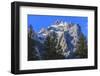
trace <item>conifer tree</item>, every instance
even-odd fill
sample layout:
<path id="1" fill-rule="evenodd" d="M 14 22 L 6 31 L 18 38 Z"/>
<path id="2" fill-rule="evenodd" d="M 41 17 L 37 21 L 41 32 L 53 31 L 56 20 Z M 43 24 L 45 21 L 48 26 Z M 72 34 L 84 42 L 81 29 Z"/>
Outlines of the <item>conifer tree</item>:
<path id="1" fill-rule="evenodd" d="M 45 54 L 44 55 L 44 59 L 48 59 L 46 60 L 51 59 L 64 59 L 64 56 L 62 54 L 62 50 L 60 44 L 58 44 L 57 36 L 56 33 L 53 32 L 52 35 L 47 37 L 45 42 L 44 43 L 45 49 L 44 47 Z"/>
<path id="2" fill-rule="evenodd" d="M 87 58 L 88 56 L 88 55 L 87 42 L 85 37 L 83 36 L 85 35 L 81 35 L 78 43 L 76 52 L 75 53 L 78 58 Z"/>
<path id="3" fill-rule="evenodd" d="M 35 47 L 36 43 L 34 39 L 33 38 L 33 33 L 34 35 L 32 25 L 29 26 L 28 35 L 28 60 L 37 60 L 39 58 L 36 56 L 36 52 Z"/>

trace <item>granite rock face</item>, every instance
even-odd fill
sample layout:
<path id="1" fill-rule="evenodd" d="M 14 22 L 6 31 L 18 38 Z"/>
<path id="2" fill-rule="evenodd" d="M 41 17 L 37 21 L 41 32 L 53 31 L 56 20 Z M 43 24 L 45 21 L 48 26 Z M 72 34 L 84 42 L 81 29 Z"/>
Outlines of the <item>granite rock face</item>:
<path id="1" fill-rule="evenodd" d="M 46 28 L 42 28 L 38 33 L 34 33 L 35 35 L 34 34 L 32 38 L 36 38 L 34 39 L 37 40 L 39 44 L 39 46 L 37 44 L 37 47 L 42 48 L 40 47 L 39 47 L 41 44 L 43 48 L 43 44 L 46 39 L 46 38 L 48 35 L 52 36 L 52 33 L 56 33 L 57 35 L 58 43 L 60 43 L 60 44 L 62 48 L 61 47 L 62 51 L 62 55 L 63 55 L 67 58 L 69 58 L 73 56 L 73 54 L 76 50 L 76 49 L 80 36 L 84 34 L 81 32 L 81 29 L 79 25 L 77 24 L 64 22 L 62 21 L 55 21 L 54 24 L 50 25 L 49 27 L 45 29 Z M 40 52 L 39 54 L 40 56 L 41 54 L 40 53 L 42 52 L 40 51 L 44 51 L 42 50 L 40 48 L 38 52 Z"/>

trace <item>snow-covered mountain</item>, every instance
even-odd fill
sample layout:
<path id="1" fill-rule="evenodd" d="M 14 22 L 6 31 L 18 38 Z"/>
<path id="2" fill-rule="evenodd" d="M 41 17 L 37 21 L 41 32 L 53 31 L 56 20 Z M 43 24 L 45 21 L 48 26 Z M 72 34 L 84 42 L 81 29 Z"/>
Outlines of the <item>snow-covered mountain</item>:
<path id="1" fill-rule="evenodd" d="M 64 22 L 62 21 L 58 21 L 58 20 L 53 23 L 55 24 L 50 25 L 47 29 L 43 28 L 36 34 L 38 35 L 34 35 L 37 37 L 35 37 L 42 45 L 46 39 L 46 38 L 49 34 L 51 37 L 51 35 L 54 31 L 56 33 L 58 37 L 57 36 L 58 40 L 58 44 L 59 42 L 60 44 L 62 48 L 61 47 L 62 51 L 62 56 L 63 54 L 66 58 L 71 57 L 72 54 L 76 51 L 76 47 L 78 43 L 79 39 L 82 34 L 80 26 L 77 24 Z"/>

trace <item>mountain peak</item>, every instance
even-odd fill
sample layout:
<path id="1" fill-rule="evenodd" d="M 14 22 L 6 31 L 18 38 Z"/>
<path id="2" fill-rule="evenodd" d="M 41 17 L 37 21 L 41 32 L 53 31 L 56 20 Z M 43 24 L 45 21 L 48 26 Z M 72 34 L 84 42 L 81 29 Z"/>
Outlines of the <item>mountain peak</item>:
<path id="1" fill-rule="evenodd" d="M 50 29 L 54 30 L 67 31 L 72 28 L 74 29 L 81 30 L 79 24 L 71 23 L 70 21 L 70 23 L 60 20 L 56 20 L 54 24 L 48 27 L 49 31 Z"/>
<path id="2" fill-rule="evenodd" d="M 61 20 L 57 20 L 53 23 L 55 24 L 50 25 L 47 29 L 43 28 L 41 28 L 41 29 L 38 33 L 38 39 L 40 43 L 44 43 L 45 39 L 46 41 L 47 36 L 50 36 L 48 35 L 52 36 L 53 33 L 56 33 L 58 37 L 58 39 L 61 45 L 62 45 L 62 48 L 65 48 L 63 46 L 65 46 L 66 44 L 66 46 L 65 50 L 63 50 L 63 54 L 65 54 L 66 54 L 65 57 L 66 55 L 66 58 L 69 54 L 67 56 L 67 52 L 68 54 L 69 52 L 72 53 L 77 49 L 75 48 L 78 42 L 80 35 L 82 34 L 81 29 L 79 25 L 80 24 L 70 23 L 72 22 L 69 23 Z"/>
<path id="3" fill-rule="evenodd" d="M 41 28 L 41 31 L 40 29 L 39 34 L 43 33 L 47 33 L 47 29 L 43 28 Z"/>
<path id="4" fill-rule="evenodd" d="M 54 23 L 54 25 L 59 25 L 61 22 L 61 20 L 56 20 Z"/>

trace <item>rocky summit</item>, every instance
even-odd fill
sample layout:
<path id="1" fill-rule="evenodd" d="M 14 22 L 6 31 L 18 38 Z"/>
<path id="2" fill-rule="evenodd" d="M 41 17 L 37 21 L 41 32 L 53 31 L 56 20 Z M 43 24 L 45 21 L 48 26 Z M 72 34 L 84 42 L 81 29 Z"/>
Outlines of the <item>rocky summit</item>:
<path id="1" fill-rule="evenodd" d="M 33 33 L 36 35 L 32 35 L 36 37 L 31 37 L 36 40 L 37 40 L 38 44 L 37 42 L 38 51 L 39 55 L 42 55 L 43 51 L 43 49 L 39 49 L 39 48 L 43 48 L 44 46 L 43 45 L 46 40 L 47 37 L 50 36 L 52 37 L 53 35 L 51 34 L 55 33 L 57 36 L 57 43 L 60 44 L 62 50 L 61 54 L 66 58 L 73 58 L 74 55 L 73 55 L 76 50 L 80 36 L 84 34 L 81 32 L 80 24 L 79 26 L 79 24 L 71 23 L 70 21 L 70 23 L 62 21 L 57 21 L 59 20 L 55 21 L 52 25 L 48 26 L 48 28 L 43 28 L 45 27 L 41 28 L 41 30 L 37 33 Z"/>

